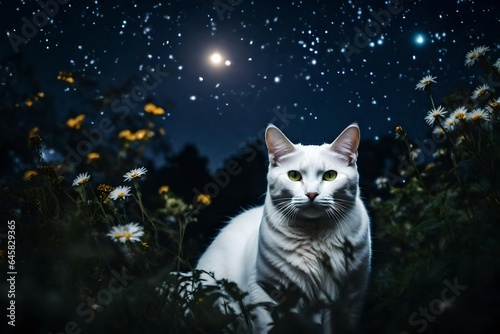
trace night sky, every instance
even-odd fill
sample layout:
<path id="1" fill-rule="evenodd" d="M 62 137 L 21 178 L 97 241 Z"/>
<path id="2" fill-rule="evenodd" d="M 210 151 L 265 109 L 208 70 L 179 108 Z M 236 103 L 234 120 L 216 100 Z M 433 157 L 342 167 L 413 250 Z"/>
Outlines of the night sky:
<path id="1" fill-rule="evenodd" d="M 500 56 L 497 37 L 500 26 L 500 4 L 492 1 L 401 1 L 398 7 L 397 1 L 254 1 L 247 0 L 195 1 L 67 1 L 47 1 L 57 4 L 57 13 L 28 39 L 22 42 L 15 36 L 23 36 L 23 25 L 34 20 L 41 8 L 37 1 L 1 1 L 0 20 L 3 32 L 0 44 L 0 57 L 7 57 L 19 52 L 33 68 L 43 90 L 57 97 L 56 106 L 60 124 L 82 112 L 74 100 L 76 87 L 62 85 L 57 78 L 58 71 L 67 71 L 96 80 L 100 84 L 93 92 L 95 99 L 102 99 L 103 92 L 112 86 L 120 87 L 131 78 L 144 78 L 150 67 L 168 73 L 155 88 L 147 91 L 147 100 L 165 109 L 166 113 L 156 119 L 167 131 L 166 138 L 177 152 L 187 143 L 194 143 L 203 155 L 209 157 L 211 169 L 216 168 L 243 143 L 254 137 L 271 121 L 282 128 L 291 140 L 308 144 L 330 142 L 351 122 L 359 122 L 362 137 L 374 140 L 393 133 L 396 124 L 405 127 L 412 138 L 423 138 L 429 129 L 423 119 L 431 104 L 423 92 L 414 89 L 421 77 L 430 74 L 437 77 L 434 92 L 436 102 L 459 88 L 473 89 L 479 85 L 479 69 L 464 66 L 465 54 L 477 46 L 488 45 L 493 62 Z M 88 116 L 89 121 L 97 122 L 111 111 L 107 108 Z M 144 114 L 144 99 L 130 112 Z M 368 41 L 358 32 L 372 34 Z"/>

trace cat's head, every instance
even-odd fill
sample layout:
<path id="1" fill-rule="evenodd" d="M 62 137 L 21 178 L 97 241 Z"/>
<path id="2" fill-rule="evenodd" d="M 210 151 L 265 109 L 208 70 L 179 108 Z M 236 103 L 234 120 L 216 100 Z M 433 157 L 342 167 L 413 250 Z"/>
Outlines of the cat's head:
<path id="1" fill-rule="evenodd" d="M 331 144 L 315 145 L 309 145 L 293 144 L 275 125 L 269 125 L 266 130 L 265 139 L 268 150 L 270 162 L 268 176 L 268 195 L 274 206 L 286 216 L 300 220 L 339 220 L 355 202 L 358 195 L 358 174 L 356 164 L 360 139 L 360 132 L 357 124 L 350 124 Z"/>

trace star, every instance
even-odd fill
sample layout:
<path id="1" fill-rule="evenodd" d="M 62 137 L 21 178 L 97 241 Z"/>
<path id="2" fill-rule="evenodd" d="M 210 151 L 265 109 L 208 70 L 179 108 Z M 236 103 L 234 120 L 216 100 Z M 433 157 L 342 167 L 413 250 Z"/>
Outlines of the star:
<path id="1" fill-rule="evenodd" d="M 421 34 L 417 34 L 414 40 L 417 45 L 423 45 L 425 43 L 425 39 L 423 35 Z"/>

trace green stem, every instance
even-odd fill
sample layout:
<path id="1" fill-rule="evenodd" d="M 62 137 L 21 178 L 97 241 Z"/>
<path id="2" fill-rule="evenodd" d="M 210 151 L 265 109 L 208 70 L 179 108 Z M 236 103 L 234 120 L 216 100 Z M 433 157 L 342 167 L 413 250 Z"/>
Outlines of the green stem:
<path id="1" fill-rule="evenodd" d="M 426 193 L 430 196 L 430 194 L 424 182 L 420 172 L 415 163 L 413 157 L 412 159 L 411 147 L 406 137 L 404 137 L 404 142 L 405 142 L 408 153 L 408 157 L 411 164 L 416 173 L 418 178 L 420 182 L 422 187 Z M 432 205 L 432 200 L 431 203 Z"/>
<path id="2" fill-rule="evenodd" d="M 179 217 L 180 218 L 177 218 L 179 222 L 179 239 L 178 244 L 177 263 L 177 271 L 179 271 L 182 257 L 182 251 L 183 241 L 185 229 L 185 225 L 183 220 Z"/>
<path id="3" fill-rule="evenodd" d="M 94 197 L 97 201 L 97 202 L 103 213 L 104 217 L 106 217 L 106 213 L 102 204 L 102 203 L 96 195 L 92 187 L 90 187 L 91 190 Z"/>
<path id="4" fill-rule="evenodd" d="M 137 202 L 140 208 L 142 217 L 142 221 L 144 222 L 144 207 L 142 201 L 141 194 L 138 188 L 137 182 L 133 178 L 134 189 L 135 187 L 137 198 Z"/>
<path id="5" fill-rule="evenodd" d="M 429 95 L 433 109 L 436 109 L 434 101 L 432 96 L 432 92 L 430 91 L 429 90 Z"/>
<path id="6" fill-rule="evenodd" d="M 128 222 L 127 221 L 127 217 L 125 207 L 124 202 L 125 201 L 121 200 L 121 204 L 123 209 L 124 223 Z"/>

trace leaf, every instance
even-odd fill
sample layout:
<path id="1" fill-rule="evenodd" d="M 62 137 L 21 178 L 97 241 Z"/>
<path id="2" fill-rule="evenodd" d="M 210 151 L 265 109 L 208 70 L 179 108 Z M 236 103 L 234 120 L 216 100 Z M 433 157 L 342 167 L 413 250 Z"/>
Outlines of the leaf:
<path id="1" fill-rule="evenodd" d="M 410 284 L 411 281 L 415 275 L 415 274 L 418 270 L 417 269 L 418 265 L 414 263 L 414 264 L 410 265 L 403 271 L 401 280 L 399 281 L 399 285 L 396 285 L 396 292 L 397 296 L 401 296 L 407 289 Z"/>
<path id="2" fill-rule="evenodd" d="M 445 224 L 440 220 L 437 218 L 433 217 L 423 221 L 415 226 L 410 230 L 410 233 L 415 233 L 429 230 L 439 228 Z"/>

